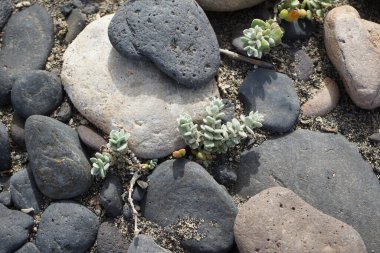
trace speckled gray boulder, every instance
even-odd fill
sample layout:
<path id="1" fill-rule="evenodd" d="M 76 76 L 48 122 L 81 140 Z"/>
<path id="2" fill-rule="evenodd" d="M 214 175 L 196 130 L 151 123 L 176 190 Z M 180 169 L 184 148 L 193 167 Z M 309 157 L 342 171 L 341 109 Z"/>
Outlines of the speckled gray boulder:
<path id="1" fill-rule="evenodd" d="M 257 111 L 264 115 L 263 127 L 268 130 L 275 133 L 282 133 L 290 131 L 297 122 L 300 109 L 299 99 L 293 84 L 293 82 L 287 75 L 270 70 L 261 68 L 256 69 L 256 70 L 248 72 L 248 76 L 244 81 L 239 91 L 239 95 L 247 111 Z"/>
<path id="2" fill-rule="evenodd" d="M 123 201 L 121 196 L 123 192 L 123 189 L 121 179 L 117 176 L 113 175 L 109 175 L 104 182 L 103 185 L 102 189 L 100 193 L 100 202 L 101 206 L 105 209 L 106 213 L 106 215 L 112 217 L 116 217 L 121 215 L 123 210 Z"/>
<path id="3" fill-rule="evenodd" d="M 44 67 L 53 45 L 54 33 L 53 21 L 45 8 L 37 5 L 33 5 L 13 15 L 9 20 L 4 30 L 2 49 L 0 52 L 0 68 L 8 70 L 12 72 L 21 72 L 31 70 L 43 69 Z"/>
<path id="4" fill-rule="evenodd" d="M 380 187 L 378 179 L 374 174 L 370 165 L 363 159 L 355 145 L 349 142 L 341 135 L 314 132 L 307 130 L 298 130 L 283 137 L 269 140 L 245 153 L 241 157 L 240 168 L 237 169 L 238 178 L 235 191 L 243 197 L 253 196 L 261 191 L 274 186 L 282 186 L 290 189 L 309 204 L 323 212 L 352 226 L 361 236 L 366 245 L 368 252 L 377 252 L 380 247 L 380 204 L 379 200 L 380 192 Z"/>
<path id="5" fill-rule="evenodd" d="M 89 188 L 92 182 L 91 167 L 87 158 L 83 151 L 77 132 L 68 126 L 54 119 L 45 116 L 33 115 L 26 120 L 25 127 L 25 140 L 31 168 L 37 185 L 40 191 L 45 195 L 53 199 L 66 199 L 78 196 L 86 192 Z"/>
<path id="6" fill-rule="evenodd" d="M 97 252 L 100 253 L 125 253 L 128 251 L 128 247 L 129 245 L 126 238 L 124 238 L 115 225 L 111 222 L 106 221 L 101 224 L 97 235 Z"/>
<path id="7" fill-rule="evenodd" d="M 63 201 L 61 202 L 53 203 L 45 210 L 41 217 L 41 219 L 36 237 L 36 245 L 42 253 L 54 252 L 57 253 L 85 253 L 92 246 L 96 239 L 99 223 L 97 216 L 85 207 L 79 204 L 67 201 Z"/>
<path id="8" fill-rule="evenodd" d="M 135 237 L 130 245 L 127 253 L 171 253 L 171 251 L 169 251 L 163 248 L 154 242 L 154 241 L 150 236 L 144 235 L 140 235 L 136 237 Z"/>
<path id="9" fill-rule="evenodd" d="M 196 232 L 200 235 L 205 235 L 201 240 L 192 239 L 183 239 L 181 243 L 187 249 L 192 252 L 205 253 L 224 253 L 229 251 L 233 244 L 233 225 L 237 210 L 231 197 L 223 186 L 219 185 L 205 169 L 197 163 L 182 159 L 176 160 L 169 160 L 159 165 L 149 177 L 149 185 L 147 193 L 141 205 L 143 216 L 162 226 L 169 226 L 177 223 L 179 219 L 192 218 L 199 221 L 203 220 Z"/>
<path id="10" fill-rule="evenodd" d="M 14 253 L 40 253 L 39 249 L 32 243 L 29 242 L 27 243 L 21 248 Z"/>
<path id="11" fill-rule="evenodd" d="M 6 170 L 10 169 L 11 165 L 11 158 L 10 143 L 8 133 L 8 131 L 6 127 L 3 123 L 0 122 L 0 171 Z"/>
<path id="12" fill-rule="evenodd" d="M 7 22 L 12 13 L 13 8 L 11 0 L 1 0 L 0 3 L 0 33 Z"/>
<path id="13" fill-rule="evenodd" d="M 43 196 L 36 186 L 32 172 L 28 167 L 12 175 L 10 182 L 10 190 L 13 203 L 16 208 L 21 209 L 33 208 L 35 213 L 40 212 L 40 209 L 43 202 Z"/>
<path id="14" fill-rule="evenodd" d="M 48 115 L 56 109 L 60 105 L 63 98 L 63 90 L 60 78 L 54 74 L 43 70 L 37 70 L 18 74 L 13 85 L 11 93 L 11 98 L 13 107 L 19 116 L 25 119 L 32 115 Z"/>
<path id="15" fill-rule="evenodd" d="M 161 0 L 152 2 L 151 0 L 132 0 L 125 3 L 116 13 L 109 26 L 109 37 L 112 44 L 118 52 L 125 56 L 136 58 L 146 57 L 153 61 L 159 69 L 181 84 L 192 88 L 207 84 L 214 78 L 218 70 L 220 58 L 218 42 L 215 34 L 204 12 L 194 0 Z"/>
<path id="16" fill-rule="evenodd" d="M 14 252 L 27 242 L 28 237 L 34 223 L 34 219 L 30 216 L 21 212 L 9 209 L 4 206 L 5 205 L 0 204 L 0 253 L 12 253 Z"/>

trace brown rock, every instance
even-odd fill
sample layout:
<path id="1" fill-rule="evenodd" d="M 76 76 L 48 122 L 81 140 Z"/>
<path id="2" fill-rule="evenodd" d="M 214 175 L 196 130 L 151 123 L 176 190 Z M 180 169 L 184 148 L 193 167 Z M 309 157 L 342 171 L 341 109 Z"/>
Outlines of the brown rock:
<path id="1" fill-rule="evenodd" d="M 335 81 L 330 78 L 325 78 L 323 81 L 323 88 L 314 91 L 313 97 L 306 102 L 301 108 L 303 114 L 312 117 L 323 116 L 327 114 L 333 110 L 337 106 L 340 96 L 339 90 L 338 86 Z"/>
<path id="2" fill-rule="evenodd" d="M 92 129 L 88 127 L 82 125 L 77 128 L 77 131 L 79 135 L 80 140 L 88 147 L 92 150 L 96 151 L 100 151 L 101 147 L 106 145 L 107 143 L 102 136 L 101 136 Z"/>
<path id="3" fill-rule="evenodd" d="M 376 23 L 371 22 L 361 19 L 358 13 L 353 7 L 345 5 L 345 6 L 338 7 L 329 12 L 325 20 L 324 28 L 325 38 L 325 44 L 328 55 L 344 82 L 346 90 L 355 104 L 364 109 L 372 109 L 380 106 L 380 25 Z"/>
<path id="4" fill-rule="evenodd" d="M 238 213 L 235 223 L 234 229 L 235 239 L 239 249 L 240 253 L 269 252 L 316 253 L 363 253 L 367 252 L 363 241 L 358 233 L 350 226 L 332 217 L 325 214 L 311 206 L 304 201 L 293 192 L 285 188 L 279 187 L 274 187 L 263 191 L 248 200 L 241 208 Z"/>

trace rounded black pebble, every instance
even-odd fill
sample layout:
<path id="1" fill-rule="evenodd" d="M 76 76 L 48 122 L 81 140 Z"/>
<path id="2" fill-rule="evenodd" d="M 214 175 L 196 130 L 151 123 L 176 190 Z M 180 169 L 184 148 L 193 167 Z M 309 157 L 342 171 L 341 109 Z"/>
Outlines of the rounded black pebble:
<path id="1" fill-rule="evenodd" d="M 33 71 L 18 75 L 13 86 L 11 94 L 11 98 L 14 109 L 22 118 L 26 119 L 32 115 L 48 115 L 56 109 L 60 104 L 63 98 L 63 92 L 60 79 L 55 75 L 46 71 Z"/>

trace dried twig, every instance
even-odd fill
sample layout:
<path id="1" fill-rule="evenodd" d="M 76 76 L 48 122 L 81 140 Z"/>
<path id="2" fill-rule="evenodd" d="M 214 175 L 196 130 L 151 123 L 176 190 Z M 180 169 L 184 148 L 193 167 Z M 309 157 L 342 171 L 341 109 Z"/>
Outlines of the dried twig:
<path id="1" fill-rule="evenodd" d="M 236 53 L 225 49 L 220 49 L 220 52 L 234 59 L 242 61 L 249 63 L 265 68 L 272 69 L 274 68 L 272 64 L 259 60 L 250 58 Z"/>
<path id="2" fill-rule="evenodd" d="M 133 188 L 136 183 L 136 182 L 140 177 L 141 176 L 139 172 L 140 171 L 136 171 L 133 176 L 130 182 L 129 190 L 128 191 L 128 201 L 132 209 L 134 221 L 134 234 L 136 238 L 140 232 L 140 230 L 138 228 L 138 213 L 134 206 L 132 196 Z"/>

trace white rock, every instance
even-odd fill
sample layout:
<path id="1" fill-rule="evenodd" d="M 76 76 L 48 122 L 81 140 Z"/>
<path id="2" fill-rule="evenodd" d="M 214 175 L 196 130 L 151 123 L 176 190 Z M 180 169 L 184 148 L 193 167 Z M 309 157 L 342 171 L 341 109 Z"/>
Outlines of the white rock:
<path id="1" fill-rule="evenodd" d="M 109 41 L 107 30 L 113 15 L 108 15 L 89 24 L 78 36 L 67 49 L 63 57 L 64 62 L 61 75 L 64 87 L 67 93 L 77 110 L 91 122 L 108 134 L 112 128 L 123 127 L 131 134 L 129 145 L 130 149 L 139 157 L 148 159 L 163 157 L 185 145 L 177 130 L 177 117 L 181 114 L 187 112 L 196 120 L 204 116 L 205 107 L 209 104 L 210 97 L 219 96 L 215 81 L 198 90 L 187 89 L 177 84 L 171 79 L 161 72 L 150 62 L 127 59 L 118 54 L 112 47 Z"/>
<path id="2" fill-rule="evenodd" d="M 239 10 L 251 7 L 259 4 L 265 1 L 266 0 L 197 0 L 198 3 L 204 10 L 209 11 L 215 11 L 226 12 Z"/>

